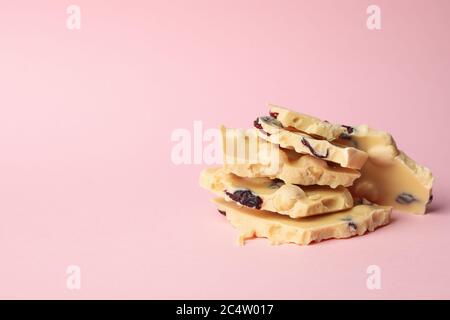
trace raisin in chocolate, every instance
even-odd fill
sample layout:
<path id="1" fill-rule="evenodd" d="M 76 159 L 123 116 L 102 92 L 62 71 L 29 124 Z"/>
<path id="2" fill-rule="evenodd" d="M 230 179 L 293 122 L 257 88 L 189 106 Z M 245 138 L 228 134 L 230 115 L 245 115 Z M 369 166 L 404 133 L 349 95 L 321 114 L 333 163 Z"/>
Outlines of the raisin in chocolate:
<path id="1" fill-rule="evenodd" d="M 401 194 L 397 196 L 396 201 L 398 203 L 407 205 L 406 204 L 414 203 L 412 202 L 418 201 L 414 196 L 408 193 L 401 193 Z"/>
<path id="2" fill-rule="evenodd" d="M 248 189 L 244 189 L 242 190 L 237 190 L 232 193 L 229 192 L 225 190 L 225 194 L 231 199 L 245 206 L 253 208 L 260 209 L 263 201 L 260 197 L 254 194 L 249 190 Z"/>
<path id="3" fill-rule="evenodd" d="M 427 205 L 431 203 L 433 200 L 433 194 L 431 193 L 428 200 Z"/>
<path id="4" fill-rule="evenodd" d="M 346 218 L 342 218 L 341 220 L 347 222 L 347 224 L 351 232 L 353 232 L 357 231 L 357 227 L 356 223 L 354 223 L 351 217 L 344 217 Z"/>
<path id="5" fill-rule="evenodd" d="M 281 186 L 285 184 L 286 183 L 282 180 L 277 178 L 272 180 L 269 186 L 269 188 L 273 189 L 277 189 L 281 187 Z"/>
<path id="6" fill-rule="evenodd" d="M 340 139 L 347 140 L 351 140 L 351 136 L 347 133 L 343 132 L 345 133 L 341 133 L 339 136 Z"/>
<path id="7" fill-rule="evenodd" d="M 348 134 L 352 134 L 354 132 L 354 128 L 350 126 L 344 125 L 340 125 L 346 129 Z"/>
<path id="8" fill-rule="evenodd" d="M 328 148 L 325 155 L 322 155 L 318 154 L 310 144 L 308 140 L 302 137 L 301 141 L 303 145 L 305 145 L 310 151 L 313 155 L 319 158 L 327 158 L 329 154 L 329 152 Z"/>
<path id="9" fill-rule="evenodd" d="M 356 232 L 357 230 L 357 225 L 353 222 L 348 222 L 348 226 L 351 232 Z"/>
<path id="10" fill-rule="evenodd" d="M 271 125 L 282 128 L 283 127 L 280 121 L 279 122 L 276 118 L 269 116 L 262 116 L 264 117 L 260 117 L 259 120 L 269 125 Z"/>

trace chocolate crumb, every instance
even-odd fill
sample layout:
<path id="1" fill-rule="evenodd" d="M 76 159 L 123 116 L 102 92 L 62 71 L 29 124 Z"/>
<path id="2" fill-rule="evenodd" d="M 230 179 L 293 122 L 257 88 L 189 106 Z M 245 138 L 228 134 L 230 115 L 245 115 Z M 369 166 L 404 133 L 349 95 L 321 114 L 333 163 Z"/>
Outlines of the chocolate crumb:
<path id="1" fill-rule="evenodd" d="M 310 151 L 313 155 L 319 158 L 327 158 L 329 154 L 329 152 L 328 148 L 325 155 L 322 155 L 318 154 L 310 144 L 308 140 L 303 137 L 302 136 L 302 141 L 301 139 L 302 144 L 306 146 Z"/>
<path id="2" fill-rule="evenodd" d="M 222 215 L 226 216 L 226 212 L 222 210 L 219 210 L 218 208 L 218 212 Z"/>

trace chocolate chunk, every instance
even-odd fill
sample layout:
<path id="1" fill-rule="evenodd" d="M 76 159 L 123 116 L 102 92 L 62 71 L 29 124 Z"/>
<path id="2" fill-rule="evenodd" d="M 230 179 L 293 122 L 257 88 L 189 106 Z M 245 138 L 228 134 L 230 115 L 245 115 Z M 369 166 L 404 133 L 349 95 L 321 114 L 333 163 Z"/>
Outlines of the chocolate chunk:
<path id="1" fill-rule="evenodd" d="M 223 215 L 226 216 L 226 212 L 222 210 L 219 210 L 218 208 L 218 212 Z"/>
<path id="2" fill-rule="evenodd" d="M 282 180 L 277 178 L 272 180 L 269 186 L 269 188 L 273 189 L 277 189 L 281 187 L 281 186 L 285 184 L 286 183 Z"/>
<path id="3" fill-rule="evenodd" d="M 397 203 L 404 204 L 409 204 L 413 202 L 418 201 L 414 196 L 408 193 L 401 193 L 401 194 L 397 196 L 396 201 Z"/>
<path id="4" fill-rule="evenodd" d="M 225 190 L 225 194 L 230 197 L 230 199 L 239 203 L 245 206 L 258 209 L 261 209 L 261 205 L 263 201 L 260 197 L 254 194 L 249 190 L 248 189 L 245 189 L 241 190 L 237 190 L 232 193 L 229 192 Z"/>
<path id="5" fill-rule="evenodd" d="M 327 154 L 323 155 L 318 154 L 310 144 L 308 140 L 306 140 L 303 136 L 301 141 L 302 143 L 302 144 L 306 146 L 310 151 L 313 155 L 319 158 L 327 158 L 329 154 L 329 150 L 327 149 L 326 153 Z"/>
<path id="6" fill-rule="evenodd" d="M 269 112 L 270 116 L 276 119 L 278 117 L 279 113 L 275 112 Z"/>

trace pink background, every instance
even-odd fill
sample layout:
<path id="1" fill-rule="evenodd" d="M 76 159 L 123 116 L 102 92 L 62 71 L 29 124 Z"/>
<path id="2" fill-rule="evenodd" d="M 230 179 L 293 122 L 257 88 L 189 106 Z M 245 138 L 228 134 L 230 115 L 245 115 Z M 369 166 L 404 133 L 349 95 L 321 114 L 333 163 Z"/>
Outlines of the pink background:
<path id="1" fill-rule="evenodd" d="M 0 298 L 258 298 L 275 299 L 336 298 L 450 298 L 450 238 L 449 177 L 450 27 L 450 0 L 284 1 L 267 0 L 73 1 L 82 8 L 81 31 L 69 31 L 66 27 L 68 1 L 0 1 Z M 236 246 L 237 233 L 209 202 L 211 195 L 198 187 L 198 176 L 203 165 L 174 165 L 170 159 L 172 131 L 178 127 L 192 130 L 193 120 L 202 120 L 206 129 L 223 124 L 234 127 L 249 127 L 256 116 L 267 113 L 266 103 L 270 101 L 347 125 L 363 123 L 392 132 L 401 148 L 432 170 L 436 177 L 432 214 L 416 216 L 394 212 L 394 223 L 366 236 L 347 240 L 328 241 L 307 247 L 288 245 L 271 247 L 266 240 L 252 240 L 244 247 Z M 382 7 L 382 31 L 369 31 L 366 27 L 366 7 L 373 3 Z M 366 266 L 378 264 L 382 272 L 382 290 L 366 289 Z M 66 288 L 66 267 L 72 264 L 81 266 L 81 291 L 71 291 Z"/>

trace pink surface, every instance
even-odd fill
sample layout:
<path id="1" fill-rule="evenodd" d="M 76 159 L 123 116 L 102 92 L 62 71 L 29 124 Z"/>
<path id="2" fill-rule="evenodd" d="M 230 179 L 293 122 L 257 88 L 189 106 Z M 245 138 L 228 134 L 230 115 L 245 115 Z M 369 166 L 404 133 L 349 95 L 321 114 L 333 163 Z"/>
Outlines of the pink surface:
<path id="1" fill-rule="evenodd" d="M 206 1 L 75 1 L 82 9 L 81 31 L 66 30 L 67 1 L 1 1 L 0 17 L 0 298 L 256 298 L 278 299 L 333 298 L 450 298 L 450 245 L 449 168 L 450 40 L 450 1 L 440 1 L 322 1 Z M 252 240 L 244 247 L 236 246 L 237 233 L 209 202 L 211 195 L 198 187 L 198 176 L 203 165 L 174 165 L 170 160 L 172 130 L 180 128 L 192 129 L 194 119 L 203 121 L 205 129 L 224 125 L 247 128 L 258 114 L 265 114 L 267 101 L 293 107 L 332 121 L 349 124 L 365 123 L 392 132 L 403 151 L 432 169 L 436 177 L 432 214 L 416 216 L 394 212 L 394 223 L 362 238 L 328 241 L 307 247 L 291 245 L 269 246 L 266 240 Z M 382 30 L 370 32 L 366 27 L 366 7 L 372 3 L 382 7 Z M 66 267 L 73 264 L 81 266 L 81 290 L 66 289 Z M 382 290 L 366 289 L 367 266 L 379 265 L 382 272 Z"/>

